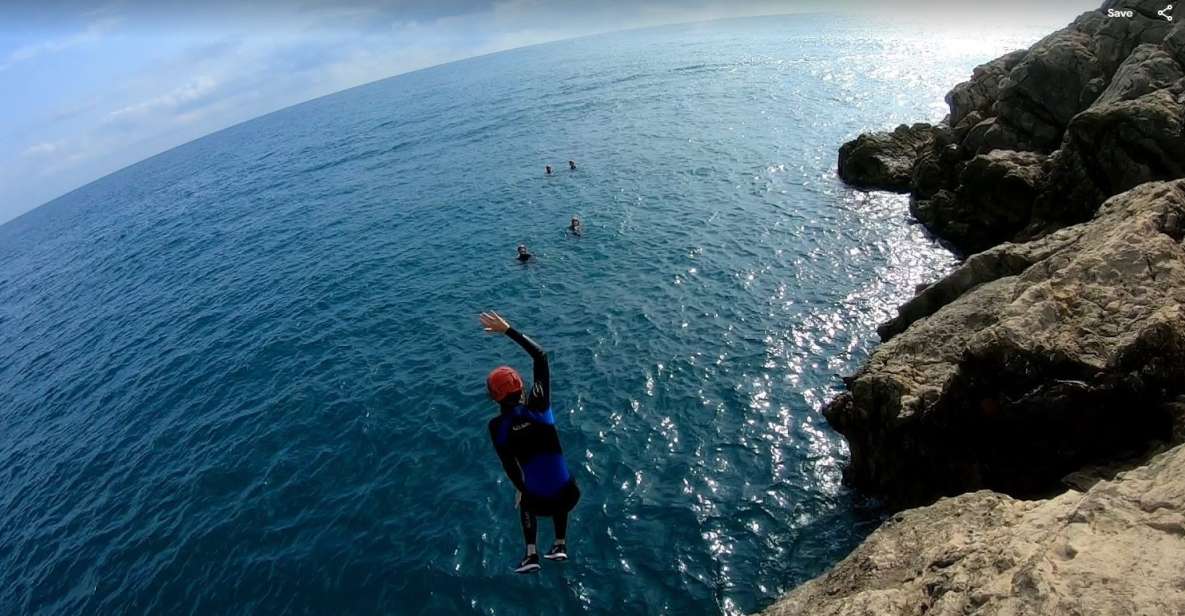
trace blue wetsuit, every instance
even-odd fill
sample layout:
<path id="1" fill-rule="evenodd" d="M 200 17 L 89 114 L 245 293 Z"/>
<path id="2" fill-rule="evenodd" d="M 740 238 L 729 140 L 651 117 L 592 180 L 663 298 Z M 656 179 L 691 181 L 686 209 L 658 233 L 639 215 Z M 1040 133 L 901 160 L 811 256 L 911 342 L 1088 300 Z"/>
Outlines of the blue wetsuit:
<path id="1" fill-rule="evenodd" d="M 566 529 L 567 515 L 579 499 L 579 491 L 567 468 L 560 443 L 550 402 L 549 364 L 546 355 L 534 341 L 512 328 L 505 333 L 528 352 L 533 360 L 533 384 L 525 404 L 513 399 L 502 401 L 501 414 L 490 420 L 488 425 L 491 439 L 507 476 L 522 495 L 520 510 L 525 538 L 529 544 L 535 544 L 536 515 L 551 516 L 555 522 L 557 538 L 563 539 Z"/>

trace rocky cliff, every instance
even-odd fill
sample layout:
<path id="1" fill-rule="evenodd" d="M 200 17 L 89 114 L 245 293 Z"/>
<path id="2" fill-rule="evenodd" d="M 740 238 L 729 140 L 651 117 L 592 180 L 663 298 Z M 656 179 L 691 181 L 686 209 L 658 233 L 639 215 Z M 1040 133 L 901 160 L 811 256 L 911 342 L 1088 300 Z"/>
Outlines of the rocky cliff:
<path id="1" fill-rule="evenodd" d="M 1138 452 L 1152 442 L 1172 439 L 1173 400 L 1185 390 L 1185 181 L 1145 184 L 1108 200 L 1092 220 L 1023 244 L 1003 244 L 968 258 L 959 268 L 900 308 L 899 317 L 880 329 L 887 339 L 824 412 L 830 424 L 847 438 L 852 454 L 846 478 L 855 487 L 898 505 L 918 504 L 939 496 L 986 488 L 1026 497 L 1041 496 L 1056 488 L 1061 477 L 1085 465 Z"/>
<path id="2" fill-rule="evenodd" d="M 1076 19 L 1073 23 L 1023 51 L 1014 52 L 976 68 L 970 80 L 955 86 L 947 96 L 950 112 L 943 124 L 903 126 L 891 132 L 864 134 L 840 148 L 839 177 L 856 186 L 911 192 L 911 211 L 920 222 L 964 253 L 975 253 L 1005 241 L 1034 239 L 1066 225 L 1087 221 L 1105 199 L 1148 181 L 1185 177 L 1185 23 L 1174 26 L 1155 14 L 1165 4 L 1158 0 L 1115 0 Z M 1108 18 L 1106 9 L 1132 9 L 1132 18 Z"/>
<path id="3" fill-rule="evenodd" d="M 1181 558 L 1185 551 L 1185 447 L 1178 447 L 1110 481 L 1100 481 L 1084 491 L 1071 490 L 1046 501 L 1023 501 L 985 490 L 942 499 L 930 506 L 899 513 L 881 526 L 862 545 L 829 572 L 797 588 L 766 611 L 767 616 L 871 616 L 910 615 L 1053 616 L 1057 615 L 1170 616 L 1185 614 L 1185 572 Z"/>
<path id="4" fill-rule="evenodd" d="M 884 343 L 824 411 L 831 425 L 847 438 L 853 455 L 846 476 L 852 485 L 898 506 L 921 504 L 937 497 L 986 488 L 1028 498 L 1056 491 L 1060 477 L 1081 466 L 1126 455 L 1168 438 L 1172 419 L 1168 402 L 1185 392 L 1185 184 L 1163 181 L 1185 177 L 1185 24 L 1174 25 L 1156 16 L 1159 2 L 1117 0 L 1085 14 L 1032 46 L 976 68 L 970 80 L 954 87 L 946 98 L 951 111 L 943 124 L 903 126 L 892 132 L 863 135 L 839 149 L 839 175 L 855 185 L 911 192 L 911 212 L 934 233 L 968 255 L 962 266 L 900 307 L 898 316 L 879 330 Z M 1131 9 L 1131 18 L 1108 18 L 1106 9 Z"/>
<path id="5" fill-rule="evenodd" d="M 918 124 L 861 136 L 839 149 L 839 176 L 854 186 L 909 192 L 912 215 L 965 256 L 960 268 L 916 293 L 880 331 L 883 343 L 823 412 L 851 446 L 846 482 L 896 508 L 925 505 L 896 515 L 832 571 L 792 592 L 769 610 L 774 614 L 1185 614 L 1185 446 L 1185 349 L 1185 51 L 1185 23 L 1174 26 L 1158 16 L 1162 1 L 1112 0 L 1031 46 L 981 66 L 946 96 L 951 112 L 940 124 Z M 1132 469 L 1095 484 L 1098 468 Z M 1130 10 L 1132 17 L 1106 17 L 1107 9 Z"/>

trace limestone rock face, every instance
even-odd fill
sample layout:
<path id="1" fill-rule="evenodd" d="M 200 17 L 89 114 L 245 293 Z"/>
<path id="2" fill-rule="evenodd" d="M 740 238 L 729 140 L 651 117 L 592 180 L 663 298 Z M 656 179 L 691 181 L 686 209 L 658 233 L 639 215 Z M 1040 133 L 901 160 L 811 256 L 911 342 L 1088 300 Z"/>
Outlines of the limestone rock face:
<path id="1" fill-rule="evenodd" d="M 1180 66 L 1185 66 L 1185 22 L 1173 27 L 1162 43 L 1164 47 L 1176 61 Z"/>
<path id="2" fill-rule="evenodd" d="M 915 163 L 910 184 L 910 191 L 915 199 L 931 197 L 940 190 L 957 188 L 958 176 L 963 166 L 962 153 L 958 145 L 954 141 L 952 133 L 946 130 L 935 130 L 931 140 L 919 150 Z"/>
<path id="3" fill-rule="evenodd" d="M 929 124 L 919 123 L 911 126 L 901 125 L 891 132 L 861 134 L 858 138 L 843 145 L 839 151 L 838 172 L 841 179 L 850 184 L 856 186 L 904 192 L 909 189 L 915 162 L 920 151 L 931 143 L 937 128 Z"/>
<path id="4" fill-rule="evenodd" d="M 795 589 L 767 610 L 766 616 L 963 616 L 1043 616 L 1047 615 L 1158 616 L 1185 614 L 1185 569 L 1181 565 L 1185 550 L 1185 447 L 1178 447 L 1154 457 L 1149 463 L 1078 492 L 1073 490 L 1045 501 L 1022 501 L 988 491 L 970 493 L 897 514 L 878 529 L 862 545 L 829 572 Z"/>
<path id="5" fill-rule="evenodd" d="M 911 192 L 913 215 L 936 235 L 968 254 L 1008 241 L 1025 241 L 1089 219 L 1105 199 L 1144 182 L 1185 177 L 1185 142 L 1181 130 L 1185 115 L 1185 24 L 1174 25 L 1157 16 L 1164 3 L 1153 0 L 1109 0 L 1100 10 L 1089 11 L 1026 50 L 1015 51 L 974 69 L 971 79 L 955 86 L 946 96 L 950 111 L 944 124 L 930 128 L 930 135 L 903 127 L 894 132 L 863 135 L 840 149 L 840 177 L 858 186 Z M 1000 151 L 1043 155 L 1042 164 L 1004 164 L 989 157 Z M 1134 11 L 1131 18 L 1107 18 L 1106 9 Z M 992 179 L 1008 178 L 1001 189 L 994 186 Z"/>
<path id="6" fill-rule="evenodd" d="M 1018 50 L 975 68 L 970 79 L 955 86 L 946 96 L 946 101 L 950 109 L 950 126 L 958 126 L 970 114 L 977 113 L 981 119 L 991 114 L 992 107 L 998 99 L 1000 84 L 1013 68 L 1023 59 L 1027 52 L 1023 50 Z"/>
<path id="7" fill-rule="evenodd" d="M 896 515 L 834 570 L 796 589 L 769 610 L 770 615 L 1185 615 L 1185 444 L 1115 477 L 1119 463 L 1185 442 L 1185 23 L 1170 24 L 1156 15 L 1164 0 L 1111 0 L 1030 47 L 976 68 L 970 80 L 950 90 L 950 114 L 929 136 L 863 137 L 841 149 L 841 177 L 865 176 L 911 192 L 911 213 L 934 233 L 968 256 L 945 278 L 920 288 L 879 331 L 883 343 L 822 413 L 851 446 L 845 481 L 894 508 L 933 504 Z M 870 152 L 886 152 L 879 163 L 844 174 L 860 139 Z M 1133 10 L 1132 18 L 1107 18 L 1106 9 Z"/>
<path id="8" fill-rule="evenodd" d="M 1088 107 L 1102 92 L 1107 83 L 1103 65 L 1091 49 L 1091 37 L 1084 33 L 1071 29 L 1058 32 L 1035 45 L 1001 83 L 999 99 L 992 108 L 999 124 L 1003 124 L 1018 137 L 1013 149 L 1051 152 L 1060 142 L 1062 133 L 1074 115 Z"/>
<path id="9" fill-rule="evenodd" d="M 1029 223 L 1032 206 L 1045 177 L 1045 156 L 1030 152 L 995 150 L 978 156 L 959 166 L 957 161 L 948 164 L 961 170 L 956 181 L 957 187 L 953 195 L 945 195 L 926 203 L 918 199 L 924 192 L 918 188 L 918 176 L 925 158 L 919 158 L 919 169 L 915 173 L 915 186 L 912 213 L 920 221 L 964 253 L 975 253 L 1007 240 Z"/>
<path id="10" fill-rule="evenodd" d="M 1185 390 L 1185 182 L 1146 184 L 1109 200 L 1093 219 L 1024 245 L 1006 244 L 971 259 L 944 280 L 923 291 L 890 326 L 892 335 L 857 374 L 846 379 L 847 389 L 823 410 L 830 424 L 848 440 L 852 455 L 845 476 L 851 485 L 897 506 L 921 503 L 938 496 L 985 488 L 1022 496 L 1043 495 L 1076 468 L 1138 449 L 1151 441 L 1170 439 L 1173 426 L 1164 405 Z"/>
<path id="11" fill-rule="evenodd" d="M 1181 66 L 1162 45 L 1145 44 L 1137 47 L 1118 69 L 1114 75 L 1109 86 L 1097 100 L 1096 105 L 1135 99 L 1160 89 L 1170 87 L 1185 76 Z"/>
<path id="12" fill-rule="evenodd" d="M 1069 229 L 1045 237 L 1041 240 L 1017 244 L 1006 243 L 970 256 L 955 270 L 937 282 L 923 288 L 912 298 L 897 309 L 898 315 L 878 328 L 878 334 L 884 342 L 903 331 L 915 322 L 931 315 L 944 306 L 954 301 L 975 287 L 995 280 L 1020 274 L 1033 265 L 1077 242 L 1080 236 L 1079 229 Z"/>
<path id="13" fill-rule="evenodd" d="M 1179 80 L 1171 86 L 1152 90 L 1130 100 L 1126 96 L 1145 89 L 1136 85 L 1130 92 L 1117 87 L 1114 99 L 1101 101 L 1073 119 L 1062 146 L 1054 158 L 1048 183 L 1034 210 L 1034 227 L 1054 228 L 1087 219 L 1105 198 L 1149 181 L 1185 177 L 1185 80 Z M 1159 62 L 1165 56 L 1154 50 L 1145 66 Z M 1117 80 L 1113 85 L 1122 86 Z"/>
<path id="14" fill-rule="evenodd" d="M 1120 0 L 1105 3 L 1099 10 L 1084 13 L 1070 27 L 1091 37 L 1091 50 L 1100 61 L 1107 73 L 1113 73 L 1124 59 L 1140 44 L 1149 43 L 1160 43 L 1166 36 L 1173 25 L 1156 14 L 1166 3 L 1141 1 Z M 1106 10 L 1111 9 L 1130 9 L 1135 11 L 1135 15 L 1131 18 L 1114 19 L 1106 17 Z"/>

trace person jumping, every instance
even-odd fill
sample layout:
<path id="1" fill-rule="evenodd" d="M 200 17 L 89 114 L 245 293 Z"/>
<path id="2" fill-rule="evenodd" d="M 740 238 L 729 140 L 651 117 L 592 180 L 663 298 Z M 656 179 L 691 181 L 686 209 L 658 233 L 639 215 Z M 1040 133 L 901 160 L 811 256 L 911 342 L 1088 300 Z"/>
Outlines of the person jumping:
<path id="1" fill-rule="evenodd" d="M 486 332 L 506 335 L 529 353 L 533 361 L 533 385 L 524 401 L 522 379 L 513 368 L 503 365 L 492 370 L 487 377 L 487 388 L 490 398 L 499 404 L 500 414 L 488 422 L 489 434 L 507 476 L 517 490 L 516 501 L 526 545 L 526 555 L 514 570 L 518 573 L 532 573 L 541 568 L 536 542 L 538 516 L 552 517 L 556 541 L 543 558 L 560 562 L 567 559 L 566 534 L 568 515 L 580 498 L 580 492 L 569 472 L 561 449 L 550 400 L 549 366 L 547 356 L 538 344 L 513 328 L 494 311 L 480 314 L 480 321 Z"/>

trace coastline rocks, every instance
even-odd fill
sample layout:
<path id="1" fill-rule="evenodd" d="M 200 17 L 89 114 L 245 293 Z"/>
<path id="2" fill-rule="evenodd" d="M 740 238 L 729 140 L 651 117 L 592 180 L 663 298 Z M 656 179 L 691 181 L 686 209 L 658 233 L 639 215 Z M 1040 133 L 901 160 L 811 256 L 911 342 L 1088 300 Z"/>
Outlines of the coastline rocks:
<path id="1" fill-rule="evenodd" d="M 1155 14 L 1163 7 L 1147 0 L 1112 0 L 1024 50 L 1012 52 L 974 69 L 971 79 L 954 87 L 945 98 L 951 110 L 943 125 L 901 126 L 895 132 L 864 134 L 840 148 L 840 177 L 856 186 L 911 192 L 911 213 L 932 232 L 966 255 L 1008 241 L 1025 241 L 1089 219 L 1105 199 L 1144 182 L 1185 177 L 1185 24 L 1172 25 Z M 1011 165 L 988 158 L 1001 151 L 1046 156 L 1040 166 L 1027 160 Z M 1130 18 L 1107 18 L 1107 9 L 1134 11 Z M 992 179 L 1006 181 L 999 188 Z"/>
<path id="2" fill-rule="evenodd" d="M 954 189 L 958 183 L 958 175 L 963 163 L 959 146 L 953 143 L 953 134 L 948 130 L 937 129 L 933 131 L 932 139 L 919 150 L 913 169 L 910 185 L 910 191 L 915 199 L 929 198 L 942 189 Z"/>
<path id="3" fill-rule="evenodd" d="M 844 476 L 851 485 L 898 507 L 926 502 L 938 496 L 985 488 L 1020 496 L 1038 496 L 1055 489 L 1061 477 L 1085 465 L 1131 453 L 1154 441 L 1170 439 L 1173 425 L 1164 405 L 1185 390 L 1185 182 L 1146 184 L 1109 200 L 1093 219 L 1025 245 L 1006 245 L 969 262 L 907 304 L 888 333 L 892 334 L 857 374 L 844 380 L 848 389 L 823 410 L 830 424 L 848 440 L 852 456 Z"/>
<path id="4" fill-rule="evenodd" d="M 1180 65 L 1185 66 L 1185 22 L 1176 26 L 1167 34 L 1162 43 L 1164 47 Z"/>
<path id="5" fill-rule="evenodd" d="M 976 68 L 970 80 L 955 86 L 947 97 L 950 128 L 918 146 L 912 160 L 893 159 L 896 170 L 910 169 L 911 214 L 966 256 L 961 266 L 933 284 L 920 287 L 878 331 L 883 342 L 822 413 L 851 447 L 845 482 L 895 508 L 934 503 L 896 515 L 832 570 L 791 592 L 766 612 L 778 616 L 805 614 L 1185 614 L 1185 444 L 1125 473 L 1115 474 L 1150 452 L 1185 442 L 1185 179 L 1185 89 L 1185 24 L 1171 24 L 1155 15 L 1165 3 L 1152 0 L 1110 0 L 1032 46 Z M 1134 11 L 1132 17 L 1108 18 L 1107 9 Z"/>
<path id="6" fill-rule="evenodd" d="M 946 129 L 923 123 L 911 125 L 901 125 L 891 132 L 866 133 L 840 147 L 838 162 L 838 175 L 846 182 L 855 186 L 905 192 L 909 190 L 915 162 L 921 150 L 929 145 L 936 133 Z"/>
<path id="7" fill-rule="evenodd" d="M 1044 181 L 1046 157 L 1037 153 L 994 150 L 986 154 L 980 155 L 961 165 L 955 192 L 927 201 L 917 199 L 924 194 L 919 188 L 915 172 L 915 199 L 911 204 L 911 213 L 920 221 L 963 253 L 974 253 L 1008 240 L 1029 223 L 1033 204 Z M 925 159 L 920 158 L 919 170 Z"/>
<path id="8" fill-rule="evenodd" d="M 950 109 L 950 125 L 957 127 L 970 115 L 976 114 L 979 119 L 969 125 L 973 125 L 991 114 L 992 107 L 998 99 L 1000 83 L 1016 65 L 1023 59 L 1027 52 L 1023 50 L 1017 50 L 973 69 L 972 78 L 957 85 L 946 95 L 946 101 Z"/>
<path id="9" fill-rule="evenodd" d="M 1157 0 L 1143 1 L 1118 0 L 1106 2 L 1099 10 L 1085 13 L 1075 20 L 1071 27 L 1092 37 L 1091 50 L 1102 63 L 1105 71 L 1109 74 L 1114 72 L 1123 60 L 1141 43 L 1161 43 L 1173 25 L 1156 14 L 1165 6 Z M 1136 12 L 1131 18 L 1110 18 L 1105 15 L 1108 9 L 1122 10 L 1127 9 Z"/>
<path id="10" fill-rule="evenodd" d="M 1047 236 L 1038 241 L 1017 244 L 1006 243 L 968 257 L 959 267 L 937 282 L 921 288 L 914 297 L 897 308 L 897 316 L 880 326 L 877 330 L 882 342 L 886 342 L 917 321 L 933 314 L 939 309 L 957 299 L 976 286 L 1002 278 L 1019 274 L 1032 265 L 1078 241 L 1081 229 L 1071 228 Z"/>
<path id="11" fill-rule="evenodd" d="M 1185 72 L 1177 61 L 1161 45 L 1143 44 L 1135 49 L 1114 74 L 1110 84 L 1097 101 L 1095 105 L 1134 99 L 1160 89 L 1169 87 L 1185 76 Z"/>
<path id="12" fill-rule="evenodd" d="M 1056 148 L 1066 127 L 1074 115 L 1086 108 L 1101 94 L 1108 82 L 1102 64 L 1090 48 L 1092 37 L 1071 28 L 1053 34 L 1034 46 L 1000 84 L 999 98 L 993 108 L 998 123 L 989 134 L 988 141 L 1000 141 L 1000 135 L 1010 132 L 1015 140 L 1010 149 L 1049 152 Z"/>
<path id="13" fill-rule="evenodd" d="M 1047 186 L 1034 209 L 1034 220 L 1028 235 L 1038 234 L 1043 229 L 1054 228 L 1088 219 L 1103 199 L 1145 182 L 1185 177 L 1185 80 L 1178 80 L 1172 86 L 1153 90 L 1130 100 L 1123 98 L 1122 88 L 1117 88 L 1115 100 L 1102 101 L 1074 118 L 1068 130 L 1062 148 L 1055 156 Z M 1157 62 L 1155 52 L 1151 61 Z"/>
<path id="14" fill-rule="evenodd" d="M 989 153 L 997 149 L 1013 150 L 1022 147 L 1025 142 L 1018 131 L 995 117 L 991 117 L 979 122 L 968 130 L 961 143 L 962 150 L 969 155 L 976 155 Z"/>
<path id="15" fill-rule="evenodd" d="M 834 569 L 792 591 L 764 612 L 768 616 L 948 615 L 1143 614 L 1185 614 L 1185 578 L 1180 559 L 1185 550 L 1185 447 L 1176 447 L 1151 459 L 1148 463 L 1079 491 L 1071 490 L 1046 501 L 1021 501 L 987 491 L 969 493 L 895 515 Z"/>

